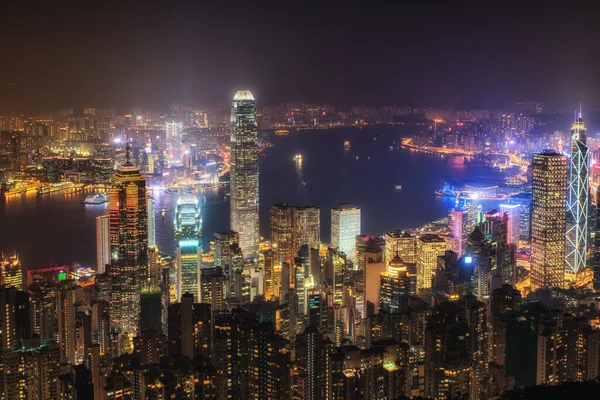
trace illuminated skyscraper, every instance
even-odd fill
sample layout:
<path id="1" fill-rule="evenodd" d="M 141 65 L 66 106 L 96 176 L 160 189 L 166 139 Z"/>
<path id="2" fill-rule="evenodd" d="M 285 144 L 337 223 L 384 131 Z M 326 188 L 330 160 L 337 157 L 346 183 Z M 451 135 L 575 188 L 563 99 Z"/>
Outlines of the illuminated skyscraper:
<path id="1" fill-rule="evenodd" d="M 270 212 L 270 230 L 272 247 L 275 253 L 275 263 L 281 263 L 285 262 L 291 264 L 296 254 L 293 248 L 293 207 L 286 204 L 277 204 L 272 206 Z"/>
<path id="2" fill-rule="evenodd" d="M 467 213 L 462 209 L 457 207 L 449 211 L 450 226 L 452 239 L 452 250 L 457 253 L 460 257 L 463 253 L 463 249 L 465 245 L 466 237 L 467 236 L 465 230 L 467 223 Z"/>
<path id="3" fill-rule="evenodd" d="M 275 254 L 275 262 L 280 263 L 286 262 L 290 264 L 294 263 L 294 258 L 302 245 L 308 245 L 309 249 L 314 248 L 318 249 L 320 246 L 320 211 L 318 207 L 314 205 L 300 206 L 290 206 L 286 204 L 277 204 L 271 207 L 270 217 L 271 240 Z"/>
<path id="4" fill-rule="evenodd" d="M 507 244 L 514 244 L 518 247 L 519 243 L 520 231 L 520 215 L 521 205 L 517 204 L 500 204 L 500 211 L 506 214 L 508 218 L 507 235 Z"/>
<path id="5" fill-rule="evenodd" d="M 446 250 L 446 244 L 445 240 L 434 234 L 424 234 L 426 235 L 419 236 L 417 240 L 417 290 L 426 289 L 431 289 L 432 285 L 432 277 L 436 270 L 437 266 L 437 258 L 444 255 Z"/>
<path id="6" fill-rule="evenodd" d="M 76 330 L 75 311 L 76 291 L 77 287 L 74 280 L 69 279 L 60 282 L 57 292 L 57 309 L 59 341 L 61 356 L 61 362 L 75 365 L 76 359 Z"/>
<path id="7" fill-rule="evenodd" d="M 396 230 L 385 234 L 385 262 L 388 263 L 397 255 L 401 258 L 404 263 L 408 264 L 412 264 L 416 263 L 416 237 L 406 232 Z"/>
<path id="8" fill-rule="evenodd" d="M 148 197 L 147 202 L 148 224 L 148 247 L 152 247 L 156 246 L 156 233 L 155 210 L 155 201 L 153 197 Z"/>
<path id="9" fill-rule="evenodd" d="M 544 151 L 543 153 L 535 154 L 533 160 L 532 234 L 531 283 L 533 289 L 549 287 L 560 287 L 564 285 L 565 263 L 565 239 L 567 192 L 567 157 L 552 151 Z"/>
<path id="10" fill-rule="evenodd" d="M 106 265 L 110 263 L 111 246 L 110 239 L 110 219 L 109 215 L 96 217 L 96 253 L 97 259 L 96 272 L 100 274 L 104 273 Z"/>
<path id="11" fill-rule="evenodd" d="M 294 249 L 297 253 L 301 246 L 307 244 L 309 249 L 320 249 L 320 209 L 315 205 L 306 205 L 304 206 L 294 206 L 294 236 L 293 240 L 294 244 Z"/>
<path id="12" fill-rule="evenodd" d="M 22 266 L 16 252 L 12 257 L 6 257 L 4 253 L 1 254 L 0 259 L 0 285 L 4 285 L 8 287 L 14 287 L 18 290 L 23 290 L 23 271 Z"/>
<path id="13" fill-rule="evenodd" d="M 123 332 L 136 333 L 138 325 L 140 312 L 140 296 L 141 284 L 140 273 L 147 268 L 148 223 L 147 218 L 147 197 L 145 179 L 140 175 L 139 170 L 129 161 L 129 146 L 127 146 L 127 161 L 117 168 L 109 194 L 109 206 L 111 253 L 112 297 L 111 317 L 117 328 Z"/>
<path id="14" fill-rule="evenodd" d="M 258 152 L 257 139 L 256 106 L 252 92 L 245 90 L 240 90 L 235 94 L 232 105 L 231 122 L 231 168 L 230 187 L 231 199 L 230 203 L 231 229 L 239 233 L 239 244 L 245 259 L 256 259 L 258 254 L 259 230 L 258 226 L 259 192 Z"/>
<path id="15" fill-rule="evenodd" d="M 410 292 L 410 284 L 407 272 L 407 267 L 399 256 L 395 256 L 388 264 L 385 272 L 380 274 L 380 309 L 390 313 L 394 313 L 401 312 L 406 298 Z"/>
<path id="16" fill-rule="evenodd" d="M 171 121 L 166 123 L 166 127 L 165 132 L 166 132 L 167 152 L 167 159 L 170 165 L 182 165 L 182 152 L 181 154 L 182 141 L 181 136 L 182 138 L 183 123 Z"/>
<path id="17" fill-rule="evenodd" d="M 174 220 L 175 230 L 176 263 L 177 275 L 177 296 L 179 300 L 183 294 L 188 293 L 192 294 L 196 299 L 200 299 L 200 279 L 202 258 L 201 227 L 202 222 L 197 198 L 194 196 L 181 196 L 177 202 L 175 221 Z"/>
<path id="18" fill-rule="evenodd" d="M 345 253 L 347 258 L 354 263 L 356 258 L 355 249 L 356 251 L 356 236 L 361 234 L 361 214 L 359 208 L 352 204 L 342 204 L 339 206 L 331 209 L 331 240 L 332 246 Z"/>
<path id="19" fill-rule="evenodd" d="M 568 215 L 566 240 L 567 244 L 566 255 L 566 262 L 568 267 L 576 273 L 586 266 L 586 259 L 588 232 L 589 204 L 589 150 L 587 144 L 587 139 L 586 130 L 582 119 L 581 112 L 572 126 L 571 133 L 571 154 L 569 176 L 568 202 L 567 206 L 568 210 Z"/>

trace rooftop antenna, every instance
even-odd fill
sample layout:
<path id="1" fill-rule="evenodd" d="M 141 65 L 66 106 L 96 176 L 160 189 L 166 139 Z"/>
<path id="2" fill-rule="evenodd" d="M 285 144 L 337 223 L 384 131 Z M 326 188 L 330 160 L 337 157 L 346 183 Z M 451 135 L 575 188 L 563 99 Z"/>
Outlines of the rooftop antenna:
<path id="1" fill-rule="evenodd" d="M 579 117 L 581 120 L 582 116 L 582 102 L 580 102 Z"/>
<path id="2" fill-rule="evenodd" d="M 128 134 L 126 137 L 126 161 L 124 165 L 128 166 L 132 166 L 131 162 L 130 161 L 131 155 L 130 151 L 131 149 L 128 138 Z"/>
<path id="3" fill-rule="evenodd" d="M 129 163 L 130 163 L 130 146 L 128 142 L 127 141 L 126 150 L 126 162 Z"/>

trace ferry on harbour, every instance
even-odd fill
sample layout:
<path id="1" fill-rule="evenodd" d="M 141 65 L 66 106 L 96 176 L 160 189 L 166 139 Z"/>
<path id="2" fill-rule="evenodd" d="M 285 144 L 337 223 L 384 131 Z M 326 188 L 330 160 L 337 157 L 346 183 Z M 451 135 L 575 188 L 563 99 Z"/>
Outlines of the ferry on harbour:
<path id="1" fill-rule="evenodd" d="M 69 181 L 70 182 L 62 182 L 51 184 L 46 184 L 42 186 L 37 189 L 37 194 L 40 195 L 44 195 L 57 192 L 63 191 L 74 188 L 75 184 L 74 183 Z"/>
<path id="2" fill-rule="evenodd" d="M 90 195 L 86 197 L 86 198 L 83 202 L 83 204 L 98 205 L 108 202 L 108 195 L 105 193 L 102 194 Z"/>

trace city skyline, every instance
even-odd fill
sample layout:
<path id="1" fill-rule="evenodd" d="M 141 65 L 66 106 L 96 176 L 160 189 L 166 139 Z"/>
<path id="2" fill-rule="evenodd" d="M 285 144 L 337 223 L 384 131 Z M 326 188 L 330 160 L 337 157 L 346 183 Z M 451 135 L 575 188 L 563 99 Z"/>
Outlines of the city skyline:
<path id="1" fill-rule="evenodd" d="M 0 399 L 49 400 L 253 399 L 258 400 L 334 400 L 586 398 L 600 388 L 600 135 L 600 86 L 594 66 L 600 59 L 592 43 L 598 31 L 591 8 L 564 4 L 400 3 L 388 4 L 284 3 L 231 3 L 100 4 L 83 12 L 83 5 L 6 6 L 7 62 L 0 64 Z M 569 108 L 579 103 L 574 122 Z"/>

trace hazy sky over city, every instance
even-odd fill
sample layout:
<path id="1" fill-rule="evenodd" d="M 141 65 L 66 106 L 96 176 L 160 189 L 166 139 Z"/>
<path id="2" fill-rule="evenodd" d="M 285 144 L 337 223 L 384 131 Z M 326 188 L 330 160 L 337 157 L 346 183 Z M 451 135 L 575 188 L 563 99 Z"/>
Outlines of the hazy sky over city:
<path id="1" fill-rule="evenodd" d="M 164 2 L 93 2 L 3 5 L 0 27 L 3 59 L 0 65 L 0 111 L 28 111 L 51 110 L 67 106 L 160 107 L 174 101 L 196 101 L 207 106 L 229 99 L 237 88 L 251 88 L 261 105 L 293 100 L 328 102 L 341 105 L 372 104 L 452 105 L 460 107 L 498 107 L 520 100 L 541 101 L 551 106 L 570 109 L 581 100 L 591 107 L 600 105 L 598 13 L 587 3 L 553 2 L 550 6 L 541 2 L 462 2 L 440 6 L 421 2 L 334 2 L 246 2 L 236 1 Z"/>

